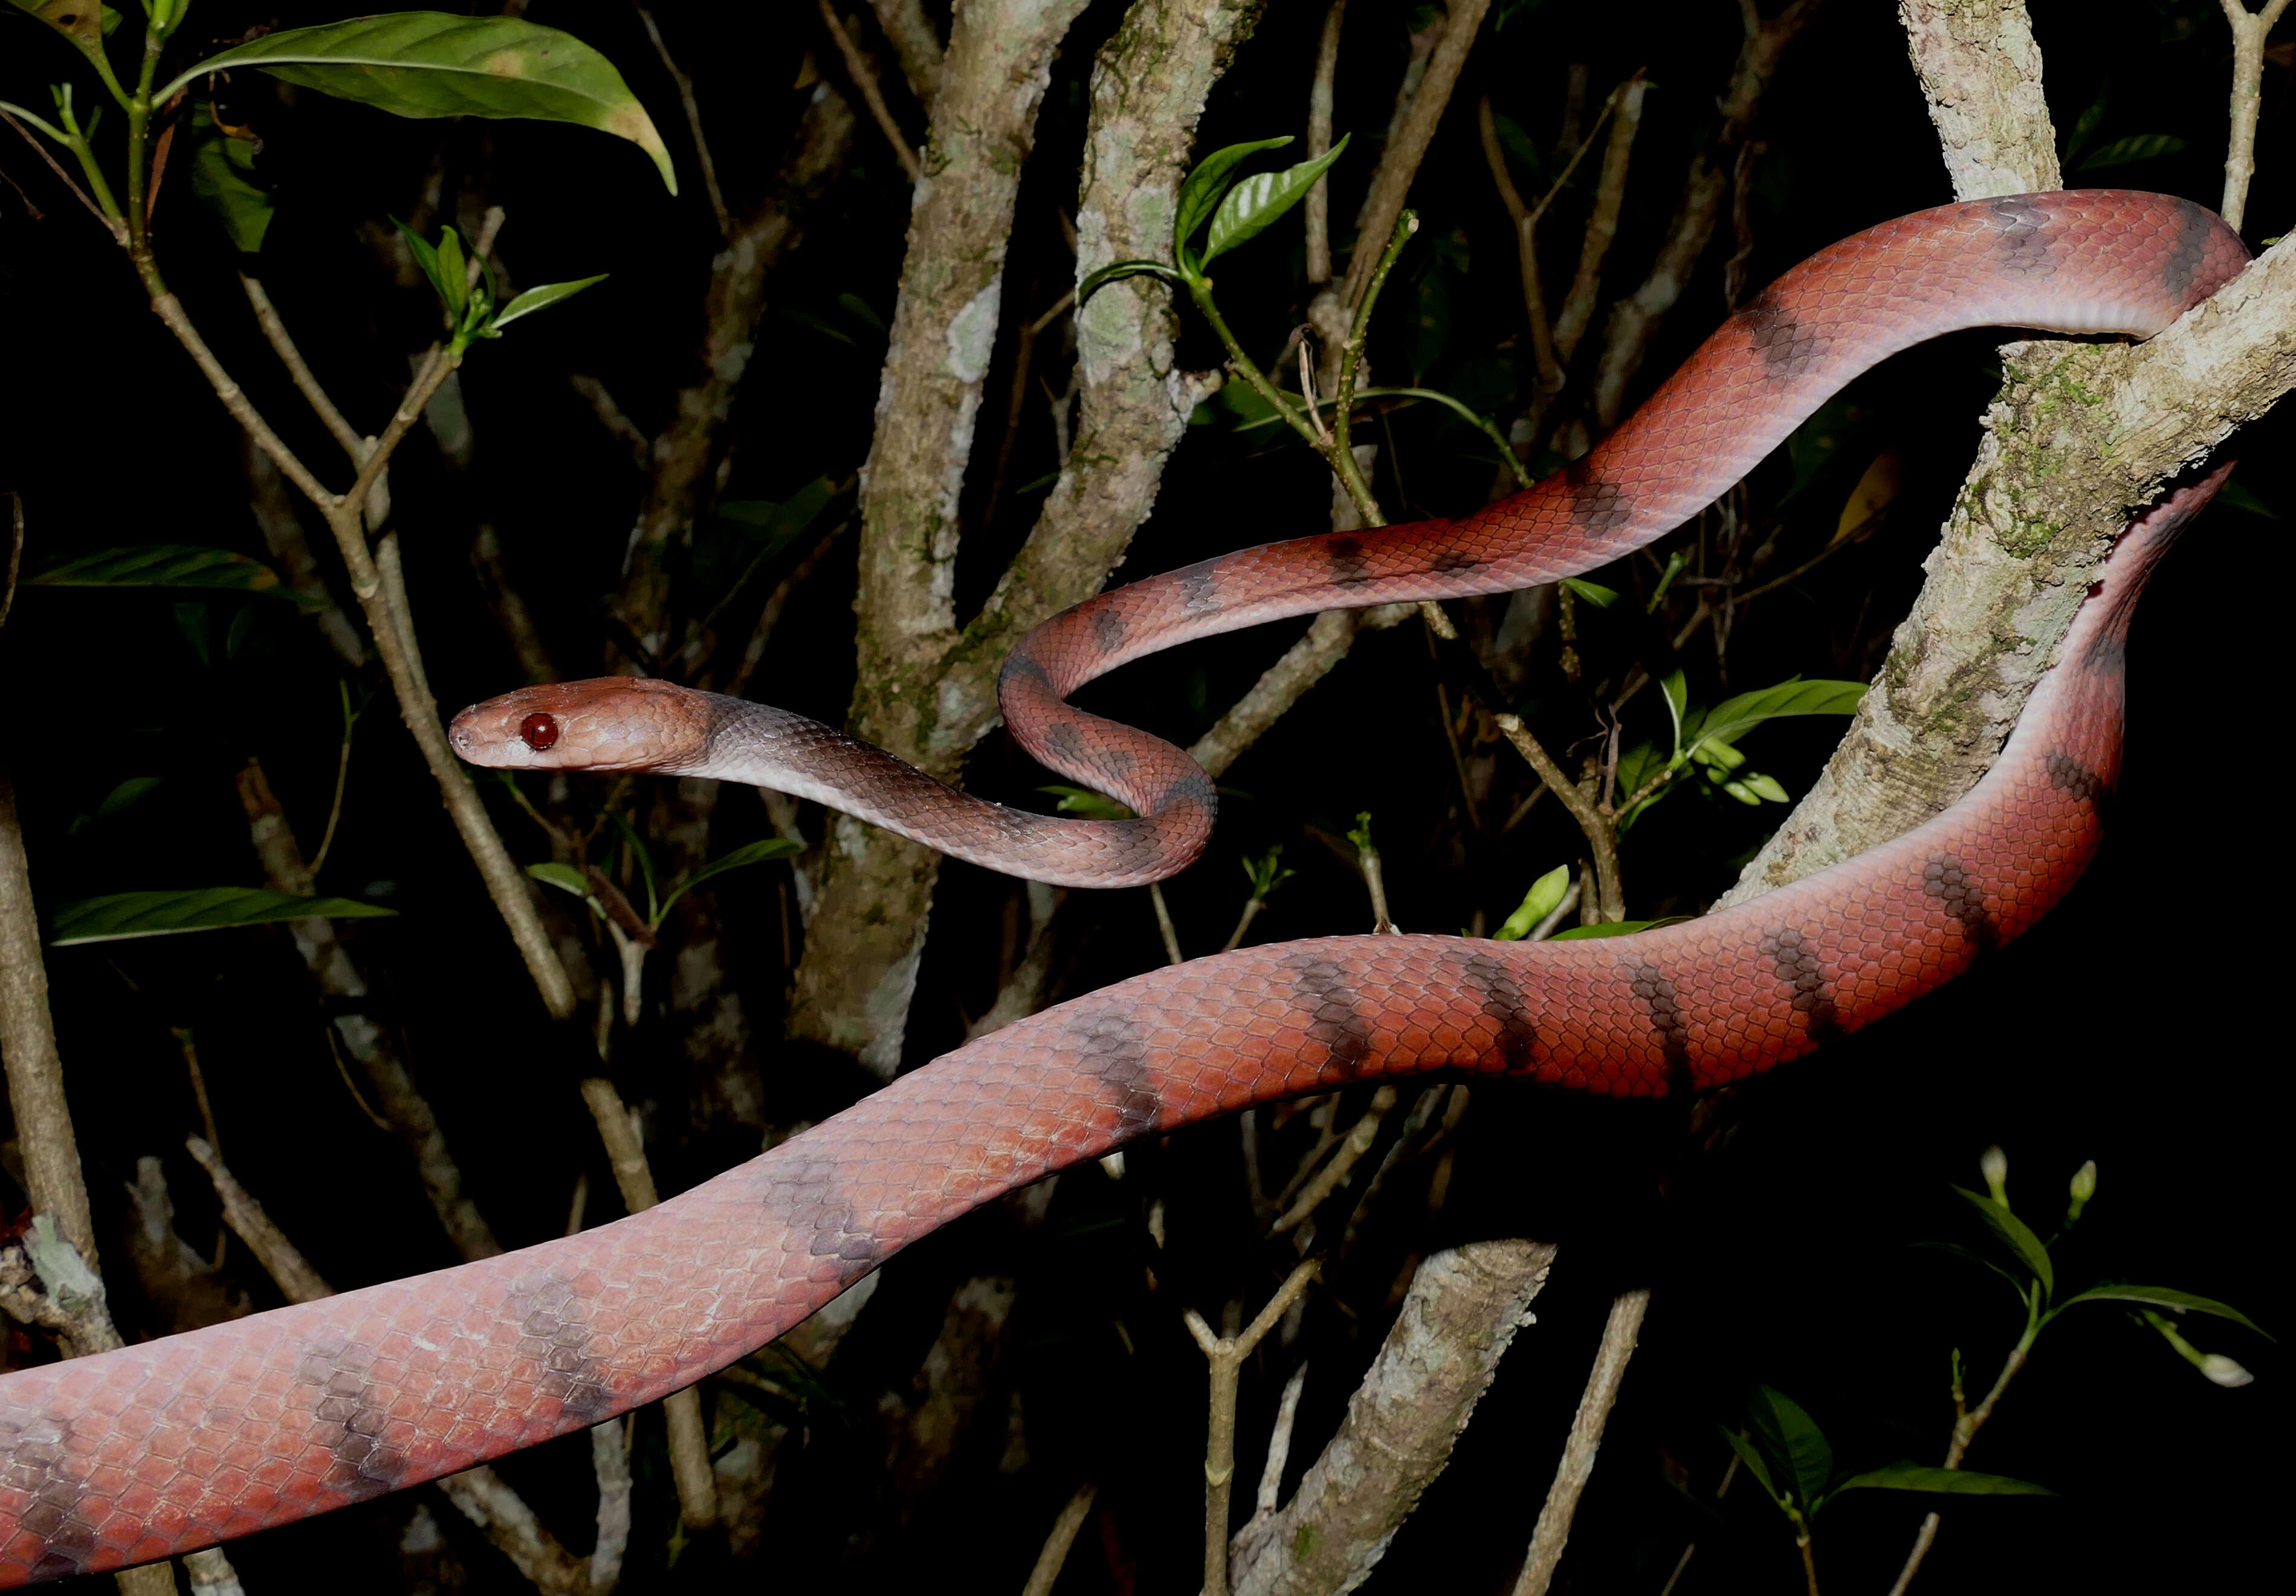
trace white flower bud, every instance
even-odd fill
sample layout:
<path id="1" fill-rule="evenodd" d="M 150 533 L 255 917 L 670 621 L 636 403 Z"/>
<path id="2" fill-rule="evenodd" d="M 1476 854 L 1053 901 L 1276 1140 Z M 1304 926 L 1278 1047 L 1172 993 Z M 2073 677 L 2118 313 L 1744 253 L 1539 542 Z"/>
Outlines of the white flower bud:
<path id="1" fill-rule="evenodd" d="M 1980 1159 L 1981 1172 L 1993 1199 L 2005 1207 L 2007 1204 L 2006 1183 L 2008 1163 L 2005 1153 L 1997 1144 L 1985 1150 Z"/>
<path id="2" fill-rule="evenodd" d="M 2222 1387 L 2235 1388 L 2252 1383 L 2254 1376 L 2237 1362 L 2224 1355 L 2211 1353 L 2203 1355 L 2198 1367 L 2207 1379 Z"/>
<path id="3" fill-rule="evenodd" d="M 2066 1222 L 2069 1225 L 2077 1219 L 2087 1203 L 2095 1195 L 2097 1184 L 2096 1163 L 2094 1159 L 2087 1160 L 2075 1173 L 2070 1181 L 2070 1201 Z"/>

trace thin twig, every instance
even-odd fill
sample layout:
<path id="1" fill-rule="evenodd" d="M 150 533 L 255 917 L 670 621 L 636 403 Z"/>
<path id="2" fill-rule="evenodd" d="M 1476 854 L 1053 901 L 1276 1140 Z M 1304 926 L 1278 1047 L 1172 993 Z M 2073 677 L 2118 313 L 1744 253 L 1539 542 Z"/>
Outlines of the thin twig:
<path id="1" fill-rule="evenodd" d="M 643 473 L 651 468 L 653 450 L 653 441 L 630 420 L 599 379 L 577 372 L 568 376 L 569 384 L 585 400 L 608 434 L 627 446 L 633 464 Z"/>
<path id="2" fill-rule="evenodd" d="M 718 1520 L 718 1502 L 706 1430 L 701 1420 L 699 1387 L 689 1387 L 665 1398 L 662 1404 L 668 1431 L 670 1460 L 683 1518 L 689 1533 L 709 1527 Z M 584 1079 L 579 1088 L 605 1148 L 627 1212 L 634 1215 L 657 1205 L 660 1199 L 635 1117 L 611 1082 L 600 1076 Z"/>
<path id="3" fill-rule="evenodd" d="M 1350 260 L 1341 293 L 1342 303 L 1355 307 L 1365 298 L 1378 258 L 1364 247 L 1372 241 L 1387 237 L 1402 211 L 1408 190 L 1443 114 L 1490 0 L 1451 0 L 1443 32 L 1397 129 L 1390 139 L 1358 217 L 1358 245 Z"/>
<path id="4" fill-rule="evenodd" d="M 1545 1596 L 1562 1553 L 1572 1517 L 1592 1472 L 1606 1422 L 1616 1398 L 1648 1306 L 1649 1290 L 1637 1288 L 1615 1298 L 1560 1464 L 1537 1524 L 1524 1567 L 1513 1588 L 1513 1596 Z"/>
<path id="5" fill-rule="evenodd" d="M 1613 818 L 1603 814 L 1590 793 L 1569 779 L 1517 715 L 1504 711 L 1494 716 L 1495 724 L 1571 814 L 1590 845 L 1597 883 L 1597 903 L 1601 919 L 1608 922 L 1624 919 L 1624 904 Z"/>
<path id="6" fill-rule="evenodd" d="M 915 150 L 910 145 L 885 102 L 871 62 L 838 20 L 831 0 L 817 0 L 820 15 L 840 52 L 849 76 L 883 135 L 894 151 L 913 185 L 922 182 L 923 175 Z"/>
<path id="7" fill-rule="evenodd" d="M 1270 1228 L 1271 1233 L 1282 1234 L 1300 1227 L 1316 1209 L 1348 1176 L 1375 1140 L 1383 1117 L 1394 1106 L 1398 1097 L 1393 1084 L 1382 1084 L 1376 1091 L 1365 1112 L 1349 1131 L 1332 1159 L 1308 1182 L 1292 1204 Z"/>
<path id="8" fill-rule="evenodd" d="M 289 372 L 293 384 L 348 456 L 355 469 L 365 462 L 368 442 L 345 418 L 311 372 L 261 282 L 242 273 L 238 278 L 254 311 L 258 326 Z"/>
<path id="9" fill-rule="evenodd" d="M 1617 231 L 1634 143 L 1637 133 L 1647 85 L 1640 71 L 1614 91 L 1605 108 L 1613 117 L 1594 203 L 1582 236 L 1581 250 L 1573 282 L 1556 320 L 1554 335 L 1559 360 L 1568 364 L 1591 320 L 1608 252 Z"/>
<path id="10" fill-rule="evenodd" d="M 1050 1596 L 1071 1546 L 1090 1511 L 1097 1489 L 1096 1484 L 1088 1481 L 1079 1486 L 1055 1519 L 1023 1589 L 1022 1596 Z"/>
<path id="11" fill-rule="evenodd" d="M 1250 1326 L 1233 1337 L 1216 1337 L 1205 1321 L 1192 1308 L 1184 1314 L 1184 1322 L 1209 1362 L 1210 1377 L 1210 1418 L 1204 1472 L 1206 1480 L 1205 1540 L 1203 1596 L 1227 1596 L 1228 1510 L 1234 1470 L 1234 1436 L 1236 1389 L 1241 1364 L 1300 1297 L 1320 1266 L 1320 1260 L 1308 1259 L 1297 1265 Z"/>
<path id="12" fill-rule="evenodd" d="M 222 1162 L 215 1148 L 201 1136 L 186 1137 L 185 1146 L 192 1157 L 209 1175 L 223 1209 L 225 1221 L 248 1247 L 290 1303 L 311 1302 L 332 1295 L 332 1289 Z"/>
<path id="13" fill-rule="evenodd" d="M 1280 1504 L 1281 1482 L 1288 1462 L 1296 1419 L 1308 1367 L 1304 1361 L 1289 1377 L 1281 1396 L 1255 1502 L 1255 1522 L 1272 1517 Z"/>
<path id="14" fill-rule="evenodd" d="M 1346 0 L 1332 0 L 1322 28 L 1309 94 L 1306 159 L 1312 161 L 1330 151 L 1333 129 L 1334 82 Z M 1333 272 L 1329 212 L 1329 176 L 1319 177 L 1306 197 L 1303 209 L 1306 234 L 1306 276 L 1309 284 L 1318 287 L 1330 284 Z"/>
<path id="15" fill-rule="evenodd" d="M 124 225 L 107 215 L 101 207 L 56 160 L 45 145 L 12 115 L 0 110 L 0 120 L 12 128 L 30 145 L 54 174 L 113 237 L 116 242 L 125 243 L 127 235 Z"/>
<path id="16" fill-rule="evenodd" d="M 662 63 L 677 87 L 706 191 L 721 238 L 731 237 L 733 223 L 718 179 L 692 78 L 678 63 L 668 47 L 651 8 L 634 0 L 635 8 Z"/>
<path id="17" fill-rule="evenodd" d="M 1185 962 L 1180 948 L 1175 927 L 1159 884 L 1151 882 L 1148 888 L 1159 929 L 1169 964 L 1177 966 Z"/>

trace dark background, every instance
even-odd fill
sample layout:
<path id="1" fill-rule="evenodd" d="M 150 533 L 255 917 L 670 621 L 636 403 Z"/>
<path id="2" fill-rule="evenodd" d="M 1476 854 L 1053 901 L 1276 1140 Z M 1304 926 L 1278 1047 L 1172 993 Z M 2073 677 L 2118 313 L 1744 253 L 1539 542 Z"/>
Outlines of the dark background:
<path id="1" fill-rule="evenodd" d="M 1383 1330 L 1386 1283 L 1411 1251 L 1478 1236 L 1535 1234 L 1563 1244 L 1536 1328 L 1524 1331 L 1448 1473 L 1370 1588 L 1501 1589 L 1521 1555 L 1611 1293 L 1647 1282 L 1657 1294 L 1565 1566 L 1567 1588 L 1656 1592 L 1685 1543 L 1700 1546 L 1683 1591 L 1800 1588 L 1784 1523 L 1735 1485 L 1708 1525 L 1665 1483 L 1664 1458 L 1710 1501 L 1725 1457 L 1716 1422 L 1734 1423 L 1753 1381 L 1800 1400 L 1850 1467 L 1936 1459 L 1950 1348 L 1988 1381 L 2020 1311 L 1992 1275 L 1911 1243 L 1976 1242 L 1947 1183 L 1973 1183 L 1988 1143 L 2008 1150 L 2013 1197 L 2052 1220 L 2065 1178 L 2085 1158 L 2101 1166 L 2100 1192 L 2059 1273 L 2180 1286 L 2277 1323 L 2286 1052 L 2278 925 L 2287 891 L 2282 782 L 2268 773 L 2280 715 L 2284 521 L 2219 506 L 2166 566 L 2137 623 L 2127 776 L 2105 850 L 2044 926 L 1950 990 L 1722 1106 L 1710 1150 L 1679 1106 L 1570 1101 L 1525 1089 L 1476 1088 L 1455 1185 L 1432 1230 L 1399 1195 L 1344 1280 L 1317 1297 L 1294 1474 L 1321 1444 Z M 1135 1152 L 1131 1175 L 1065 1176 L 1047 1224 L 1029 1231 L 993 1208 L 901 1258 L 783 1465 L 763 1558 L 730 1570 L 700 1547 L 665 1567 L 673 1512 L 657 1431 L 643 1427 L 629 1591 L 775 1586 L 828 1577 L 1017 1589 L 1057 1506 L 1080 1477 L 1103 1484 L 1061 1590 L 1193 1590 L 1200 1522 L 1202 1363 L 1178 1322 L 1238 1295 L 1256 1305 L 1280 1278 L 1286 1254 L 1236 1232 L 1234 1130 L 1215 1124 Z M 518 681 L 463 550 L 477 520 L 498 528 L 556 656 L 578 674 L 603 665 L 603 605 L 617 576 L 639 487 L 620 449 L 564 385 L 569 370 L 601 377 L 651 429 L 687 373 L 713 236 L 676 99 L 632 12 L 612 4 L 536 4 L 620 67 L 662 127 L 687 184 L 683 199 L 629 146 L 560 126 L 402 121 L 315 94 L 242 86 L 282 201 L 261 273 L 324 381 L 363 424 L 377 427 L 405 384 L 407 355 L 431 336 L 429 291 L 394 285 L 359 228 L 406 210 L 435 158 L 450 192 L 474 183 L 510 209 L 503 258 L 522 282 L 611 273 L 609 282 L 479 350 L 462 381 L 480 438 L 474 471 L 452 479 L 419 433 L 392 469 L 418 629 L 442 706 Z M 0 642 L 0 754 L 16 780 L 41 907 L 126 890 L 258 880 L 231 773 L 259 755 L 308 847 L 328 802 L 338 734 L 335 659 L 289 606 L 262 602 L 237 659 L 203 664 L 173 612 L 185 594 L 28 589 Z M 198 1170 L 177 1150 L 197 1123 L 170 1026 L 193 1026 L 229 1158 L 340 1287 L 452 1261 L 398 1149 L 347 1101 L 279 927 L 57 950 L 48 962 L 98 1226 L 116 1234 L 121 1183 L 145 1153 L 166 1157 L 181 1230 L 213 1232 Z M 2241 1359 L 2257 1383 L 2224 1392 L 2103 1305 L 2070 1315 L 2045 1336 L 1971 1465 L 2047 1484 L 2062 1501 L 1956 1502 L 1918 1589 L 2184 1588 L 2234 1584 L 2241 1567 L 2277 1560 L 2289 1420 L 2273 1346 L 2205 1320 L 2194 1338 Z M 122 257 L 13 139 L 3 168 L 46 215 L 0 190 L 0 486 L 24 495 L 29 567 L 103 546 L 217 544 L 259 555 L 231 422 L 146 309 Z M 586 1168 L 594 1223 L 613 1212 L 610 1182 L 563 1052 L 438 806 L 378 670 L 351 678 L 367 707 L 326 890 L 400 913 L 354 929 L 478 1197 L 513 1245 L 554 1235 Z M 1319 834 L 1373 813 L 1398 921 L 1410 929 L 1496 922 L 1541 871 L 1572 855 L 1572 834 L 1553 804 L 1496 842 L 1462 837 L 1431 666 L 1415 623 L 1370 639 L 1224 780 L 1238 793 L 1205 862 L 1168 888 L 1185 945 L 1208 952 L 1240 906 L 1234 861 L 1279 842 L 1299 870 L 1254 930 L 1255 941 L 1362 929 L 1362 887 Z M 1414 191 L 1427 247 L 1406 257 L 1378 323 L 1374 356 L 1495 411 L 1528 394 L 1511 234 L 1474 140 L 1474 95 L 1551 143 L 1564 67 L 1589 62 L 1593 98 L 1637 66 L 1653 83 L 1611 291 L 1639 277 L 1737 45 L 1728 4 L 1497 5 Z M 1906 487 L 1886 528 L 1755 610 L 1732 645 L 1732 683 L 1866 675 L 1915 586 L 1995 385 L 1991 334 L 1907 354 L 1857 385 L 1857 444 L 1797 503 L 1821 541 L 1857 471 L 1894 443 L 1908 462 Z M 899 275 L 906 185 L 873 128 L 800 250 L 779 270 L 742 402 L 729 498 L 783 498 L 822 476 L 841 479 L 866 454 L 882 340 L 837 295 L 890 316 Z M 1751 284 L 1869 223 L 1951 198 L 1890 7 L 1837 4 L 1794 46 L 1762 109 Z M 2183 153 L 2070 178 L 2218 201 L 2229 64 L 2212 3 L 2096 0 L 2033 6 L 2060 128 L 2103 101 L 2094 144 L 2150 132 L 2189 140 Z M 968 1439 L 948 1484 L 898 1502 L 884 1482 L 876 1394 L 907 1381 L 949 1291 L 1002 1270 L 1021 1282 L 999 1386 L 1028 1415 L 1027 1465 L 996 1467 L 1004 1428 Z M 1316 529 L 1328 502 L 1320 465 L 1268 434 L 1198 428 L 1174 461 L 1120 581 L 1235 546 Z M 801 103 L 800 56 L 831 59 L 809 6 L 662 8 L 672 49 L 690 63 L 729 196 L 768 181 Z M 1013 324 L 1067 285 L 1056 208 L 1072 206 L 1090 57 L 1122 9 L 1096 5 L 1055 67 L 1006 274 L 1005 363 Z M 729 934 L 742 938 L 759 1068 L 782 1117 L 820 1117 L 868 1083 L 840 1061 L 783 1048 L 775 871 L 743 872 L 718 888 Z M 1779 814 L 1678 797 L 1630 834 L 1629 913 L 1692 909 L 1718 893 Z M 188 191 L 165 194 L 157 227 L 164 263 L 194 318 L 312 461 L 336 457 L 292 404 Z M 994 991 L 993 928 L 1008 888 L 979 871 L 945 871 L 910 1033 L 911 1062 L 941 1052 Z M 409 1508 L 399 1498 L 234 1549 L 249 1589 L 408 1589 L 392 1550 Z M 1287 644 L 1290 627 L 1198 645 L 1132 667 L 1087 701 L 1191 741 Z M 792 604 L 752 694 L 834 722 L 850 689 L 850 537 Z M 1322 7 L 1277 4 L 1219 86 L 1199 148 L 1298 129 Z M 1398 412 L 1380 489 L 1392 512 L 1444 513 L 1485 496 L 1488 448 L 1430 412 Z M 1332 213 L 1352 217 L 1400 67 L 1404 6 L 1357 0 L 1348 19 L 1337 125 L 1359 133 Z M 1830 1590 L 1886 1589 L 1922 1505 L 1880 1493 L 1851 1497 L 1820 1520 L 1821 1573 Z M 1297 223 L 1226 263 L 1222 306 L 1255 349 L 1300 319 Z M 1162 962 L 1144 894 L 1111 894 L 1087 918 L 1068 991 Z M 578 1441 L 506 1470 L 567 1541 L 588 1545 L 587 1451 Z M 2288 227 L 2290 70 L 2267 67 L 2251 244 Z M 666 1194 L 756 1151 L 728 1129 L 660 1113 L 652 1151 Z M 1644 390 L 1722 315 L 1726 225 L 1644 367 Z M 0 16 L 0 96 L 37 104 L 71 60 L 29 22 Z M 959 609 L 969 612 L 1025 533 L 1041 495 L 1009 491 L 996 520 L 968 533 Z M 2239 483 L 2284 517 L 2296 503 L 2284 413 L 2251 429 Z M 1838 723 L 1767 728 L 1751 751 L 1798 794 L 1822 762 Z M 641 1030 L 617 1060 L 626 1095 L 675 1099 L 675 1051 Z M 438 1510 L 472 1591 L 521 1588 L 509 1567 L 443 1506 Z M 1248 1371 L 1240 1496 L 1292 1353 Z M 972 785 L 1017 800 L 1046 777 L 994 737 L 974 758 Z M 205 2 L 183 37 L 331 19 Z M 1529 692 L 1563 740 L 1588 731 L 1548 653 Z M 1008 486 L 1054 470 L 1041 405 L 1026 419 Z M 750 794 L 720 806 L 720 847 L 768 834 Z M 1168 1207 L 1160 1290 L 1140 1284 L 1153 1198 Z M 73 831 L 125 777 L 157 774 L 143 803 Z M 497 822 L 522 859 L 539 843 L 506 806 Z M 1766 505 L 1790 479 L 1778 461 L 1753 479 Z M 1185 315 L 1188 364 L 1220 352 Z"/>

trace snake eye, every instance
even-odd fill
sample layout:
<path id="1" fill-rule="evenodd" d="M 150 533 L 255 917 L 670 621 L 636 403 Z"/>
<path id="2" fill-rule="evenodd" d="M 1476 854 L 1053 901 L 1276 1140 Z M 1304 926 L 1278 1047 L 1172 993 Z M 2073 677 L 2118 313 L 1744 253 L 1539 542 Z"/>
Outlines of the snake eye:
<path id="1" fill-rule="evenodd" d="M 557 742 L 560 733 L 558 724 L 551 715 L 538 712 L 529 716 L 520 724 L 519 734 L 528 747 L 536 751 L 546 751 Z"/>

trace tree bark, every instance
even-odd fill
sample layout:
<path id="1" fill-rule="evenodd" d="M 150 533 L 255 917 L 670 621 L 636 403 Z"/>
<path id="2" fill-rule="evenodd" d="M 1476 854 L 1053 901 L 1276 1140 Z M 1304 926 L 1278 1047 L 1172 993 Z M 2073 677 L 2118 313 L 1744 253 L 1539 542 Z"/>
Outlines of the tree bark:
<path id="1" fill-rule="evenodd" d="M 920 196 L 865 497 L 859 685 L 852 706 L 852 730 L 946 781 L 955 778 L 973 744 L 996 724 L 996 670 L 1017 634 L 1098 590 L 1152 507 L 1165 462 L 1209 383 L 1175 367 L 1169 290 L 1144 277 L 1110 285 L 1078 314 L 1081 408 L 1075 444 L 1036 527 L 978 618 L 959 630 L 951 603 L 956 501 L 995 327 L 1000 261 L 1027 128 L 1008 84 L 998 94 L 1005 135 L 996 169 L 984 148 L 988 111 L 965 109 L 982 96 L 978 61 L 1009 61 L 1013 45 L 952 37 L 938 101 L 927 188 L 967 188 L 971 198 Z M 1079 277 L 1112 259 L 1168 252 L 1176 199 L 1204 100 L 1258 16 L 1259 0 L 1223 0 L 1209 8 L 1139 0 L 1098 58 L 1078 217 Z M 939 861 L 931 851 L 841 816 L 834 820 L 795 987 L 791 1031 L 855 1054 L 882 1076 L 896 1070 Z M 960 217 L 980 226 L 963 250 L 939 233 Z M 979 35 L 983 19 L 966 12 L 956 33 Z"/>
<path id="2" fill-rule="evenodd" d="M 1431 1256 L 1418 1270 L 1396 1322 L 1350 1403 L 1339 1430 L 1308 1470 L 1289 1505 L 1247 1526 L 1232 1542 L 1232 1587 L 1235 1596 L 1318 1596 L 1353 1590 L 1368 1576 L 1428 1485 L 1439 1476 L 1517 1331 L 1533 1320 L 1528 1306 L 1545 1284 L 1554 1248 L 1531 1240 L 1480 1242 Z"/>
<path id="3" fill-rule="evenodd" d="M 1717 906 L 1736 904 L 1892 838 L 1956 801 L 1990 765 L 2130 508 L 2148 503 L 2167 476 L 2205 454 L 2286 391 L 2296 318 L 2286 295 L 2296 271 L 2283 245 L 2194 315 L 2144 346 L 2102 348 L 2028 342 L 2005 350 L 2010 381 L 1986 417 L 1987 432 L 1919 593 L 1876 679 L 1823 774 Z M 1906 4 L 1915 61 L 1933 108 L 1968 103 L 1959 85 L 1995 85 L 1990 126 L 1939 127 L 1960 199 L 2046 187 L 2057 182 L 2054 134 L 2003 86 L 2013 79 L 2038 96 L 2039 64 L 2020 0 L 1956 6 Z"/>

